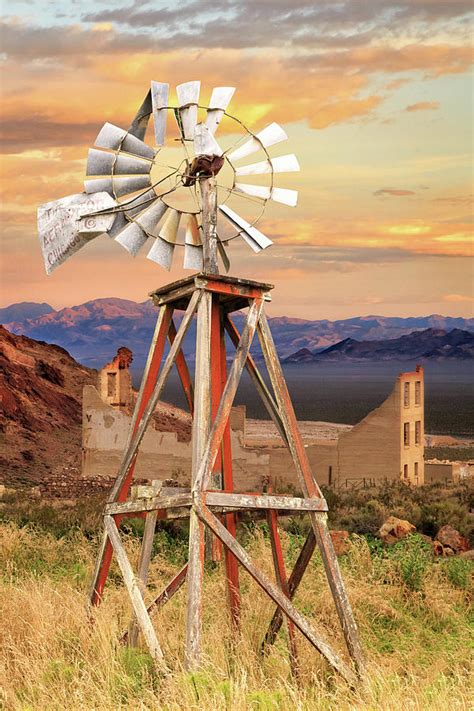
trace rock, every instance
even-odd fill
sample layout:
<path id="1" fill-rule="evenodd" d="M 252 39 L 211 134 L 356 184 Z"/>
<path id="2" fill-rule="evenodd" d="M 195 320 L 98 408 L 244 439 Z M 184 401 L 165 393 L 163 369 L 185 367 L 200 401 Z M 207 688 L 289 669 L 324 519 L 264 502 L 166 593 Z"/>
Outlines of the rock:
<path id="1" fill-rule="evenodd" d="M 330 531 L 330 535 L 332 540 L 335 552 L 337 556 L 342 555 L 348 553 L 349 549 L 348 540 L 349 542 L 349 532 L 345 530 L 341 530 L 339 531 Z"/>
<path id="2" fill-rule="evenodd" d="M 407 521 L 391 516 L 390 516 L 381 527 L 378 532 L 378 536 L 387 544 L 393 544 L 406 537 L 407 535 L 416 531 L 416 527 Z"/>
<path id="3" fill-rule="evenodd" d="M 464 559 L 474 561 L 474 549 L 469 549 L 469 550 L 462 552 L 459 555 L 459 557 Z"/>
<path id="4" fill-rule="evenodd" d="M 440 542 L 436 540 L 432 540 L 432 550 L 435 557 L 447 557 L 452 556 L 456 553 L 449 546 L 445 546 Z"/>
<path id="5" fill-rule="evenodd" d="M 459 533 L 456 529 L 449 525 L 445 525 L 440 529 L 435 537 L 444 547 L 448 547 L 456 553 L 465 552 L 469 550 L 469 541 Z"/>

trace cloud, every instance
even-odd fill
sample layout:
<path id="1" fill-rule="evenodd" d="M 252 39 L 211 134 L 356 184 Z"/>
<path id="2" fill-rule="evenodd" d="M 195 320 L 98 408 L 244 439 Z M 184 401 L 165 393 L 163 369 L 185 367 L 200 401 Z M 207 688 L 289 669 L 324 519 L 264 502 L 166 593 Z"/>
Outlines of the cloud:
<path id="1" fill-rule="evenodd" d="M 453 206 L 457 206 L 472 205 L 473 197 L 472 193 L 467 195 L 450 196 L 444 197 L 435 198 L 431 201 L 437 203 L 441 205 Z"/>
<path id="2" fill-rule="evenodd" d="M 443 301 L 450 303 L 464 303 L 462 302 L 470 303 L 474 303 L 474 296 L 470 295 L 460 294 L 448 294 L 443 297 Z"/>
<path id="3" fill-rule="evenodd" d="M 21 153 L 33 147 L 77 146 L 89 143 L 97 132 L 97 122 L 91 122 L 79 123 L 74 121 L 62 122 L 51 120 L 46 117 L 32 114 L 24 118 L 20 117 L 13 119 L 6 118 L 0 121 L 0 129 L 2 137 L 0 148 L 0 153 Z"/>
<path id="4" fill-rule="evenodd" d="M 420 102 L 406 106 L 405 111 L 408 112 L 424 111 L 429 110 L 437 110 L 440 106 L 440 102 L 434 101 L 430 102 L 426 101 L 424 102 Z"/>
<path id="5" fill-rule="evenodd" d="M 383 188 L 378 190 L 373 193 L 376 196 L 382 196 L 387 195 L 397 197 L 402 197 L 414 195 L 416 194 L 415 191 L 405 189 L 391 188 Z"/>

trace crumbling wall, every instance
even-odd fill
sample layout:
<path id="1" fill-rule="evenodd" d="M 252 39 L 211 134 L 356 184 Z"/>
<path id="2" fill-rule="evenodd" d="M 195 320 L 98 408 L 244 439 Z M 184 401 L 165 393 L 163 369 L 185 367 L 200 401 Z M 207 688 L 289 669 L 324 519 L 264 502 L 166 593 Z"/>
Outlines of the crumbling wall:
<path id="1" fill-rule="evenodd" d="M 115 477 L 119 470 L 130 427 L 130 417 L 125 413 L 112 407 L 103 401 L 98 392 L 93 386 L 85 386 L 83 394 L 83 426 L 82 473 L 83 477 Z M 150 425 L 147 429 L 141 444 L 135 468 L 135 477 L 146 479 L 172 479 L 182 486 L 190 485 L 192 443 L 179 441 L 175 432 L 160 432 Z M 263 479 L 269 475 L 269 454 L 257 448 L 244 447 L 243 432 L 239 427 L 242 420 L 242 410 L 238 409 L 231 417 L 231 438 L 235 487 L 236 491 L 261 490 Z"/>

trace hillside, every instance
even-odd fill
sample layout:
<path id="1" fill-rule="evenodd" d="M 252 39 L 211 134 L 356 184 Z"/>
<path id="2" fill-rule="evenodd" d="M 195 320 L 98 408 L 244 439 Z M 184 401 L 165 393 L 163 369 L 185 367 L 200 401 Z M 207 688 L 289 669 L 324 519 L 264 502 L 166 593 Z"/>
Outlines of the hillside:
<path id="1" fill-rule="evenodd" d="M 0 476 L 3 483 L 15 484 L 25 482 L 39 481 L 59 467 L 71 467 L 78 472 L 80 465 L 81 439 L 81 402 L 83 385 L 95 383 L 96 372 L 77 363 L 62 347 L 44 343 L 22 336 L 15 336 L 0 326 L 0 358 L 3 373 L 0 382 L 1 405 L 0 422 L 3 443 L 0 458 Z"/>
<path id="2" fill-rule="evenodd" d="M 416 331 L 398 338 L 376 341 L 360 341 L 348 338 L 320 352 L 312 352 L 305 348 L 301 349 L 285 359 L 285 363 L 297 363 L 343 361 L 410 361 L 414 360 L 443 362 L 449 360 L 468 360 L 474 358 L 474 334 L 460 329 L 453 329 L 449 331 L 433 328 L 420 331 Z"/>
<path id="3" fill-rule="evenodd" d="M 37 339 L 55 343 L 65 348 L 79 361 L 91 367 L 101 367 L 119 343 L 126 345 L 134 352 L 134 366 L 137 371 L 143 367 L 156 320 L 157 311 L 149 301 L 142 303 L 116 298 L 104 298 L 87 302 L 83 304 L 45 313 L 38 316 L 27 315 L 2 321 L 10 331 Z M 363 341 L 394 339 L 412 332 L 430 328 L 446 330 L 458 329 L 474 331 L 474 320 L 435 315 L 415 318 L 405 318 L 370 316 L 331 321 L 327 320 L 307 320 L 285 317 L 276 317 L 269 319 L 274 339 L 281 357 L 285 358 L 303 348 L 311 352 L 323 350 L 347 338 Z M 185 351 L 193 352 L 194 333 L 192 327 L 185 341 Z M 16 314 L 15 308 L 22 305 L 14 305 L 3 312 Z M 238 314 L 234 317 L 238 326 L 242 325 L 242 316 Z"/>
<path id="4" fill-rule="evenodd" d="M 82 392 L 85 384 L 96 385 L 97 372 L 80 364 L 63 348 L 23 336 L 16 336 L 0 325 L 0 426 L 1 440 L 0 463 L 0 482 L 10 485 L 30 484 L 42 481 L 50 475 L 66 471 L 73 477 L 79 476 L 81 467 Z M 165 403 L 160 403 L 154 417 L 155 425 L 162 431 L 176 431 L 179 439 L 189 440 L 191 428 L 190 416 L 179 409 Z M 115 352 L 116 348 L 109 352 L 109 358 Z"/>

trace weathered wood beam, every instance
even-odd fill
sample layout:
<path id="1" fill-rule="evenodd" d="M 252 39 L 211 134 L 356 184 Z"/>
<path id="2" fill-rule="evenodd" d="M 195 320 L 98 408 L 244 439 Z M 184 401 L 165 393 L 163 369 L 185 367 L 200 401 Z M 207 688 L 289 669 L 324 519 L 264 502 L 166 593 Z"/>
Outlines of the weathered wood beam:
<path id="1" fill-rule="evenodd" d="M 222 492 L 206 492 L 205 497 L 206 505 L 210 507 L 217 506 L 224 508 L 229 507 L 237 509 L 263 509 L 301 511 L 305 512 L 310 511 L 316 511 L 320 512 L 328 510 L 326 501 L 322 498 L 307 498 L 272 495 L 259 495 L 237 494 Z"/>
<path id="2" fill-rule="evenodd" d="M 193 388 L 187 363 L 182 349 L 180 349 L 177 354 L 175 363 L 179 375 L 183 390 L 191 415 L 193 414 L 194 404 L 194 395 Z M 169 327 L 168 338 L 171 346 L 172 345 L 177 335 L 176 327 L 172 319 Z"/>
<path id="3" fill-rule="evenodd" d="M 188 564 L 186 563 L 167 585 L 160 592 L 148 606 L 147 611 L 148 615 L 152 614 L 165 605 L 183 585 L 186 579 L 187 570 Z M 127 643 L 129 634 L 127 629 L 122 635 L 119 642 Z"/>
<path id="4" fill-rule="evenodd" d="M 105 513 L 111 515 L 124 514 L 128 514 L 136 512 L 149 512 L 164 509 L 173 509 L 185 507 L 190 507 L 192 504 L 192 496 L 190 492 L 168 496 L 158 496 L 150 498 L 132 500 L 121 503 L 115 503 L 107 504 L 105 508 Z"/>
<path id="5" fill-rule="evenodd" d="M 197 496 L 196 505 L 196 511 L 199 516 L 234 554 L 241 564 L 260 586 L 294 623 L 311 643 L 327 660 L 336 671 L 350 684 L 354 685 L 355 677 L 351 669 L 331 648 L 320 636 L 308 621 L 294 606 L 290 601 L 254 563 L 247 552 L 229 532 L 214 514 L 205 506 L 203 498 L 199 502 Z"/>
<path id="6" fill-rule="evenodd" d="M 193 486 L 193 491 L 204 489 L 208 486 L 210 475 L 230 413 L 240 379 L 263 307 L 263 300 L 257 298 L 250 306 L 244 330 L 241 337 L 222 395 L 217 414 L 208 439 Z"/>
<path id="7" fill-rule="evenodd" d="M 155 410 L 165 384 L 183 340 L 188 330 L 199 302 L 202 295 L 201 291 L 196 291 L 192 296 L 181 323 L 175 339 L 170 349 L 157 379 L 151 396 L 140 420 L 138 426 L 126 452 L 116 483 L 124 479 L 129 469 L 137 454 L 139 446 L 144 435 L 150 420 Z"/>
<path id="8" fill-rule="evenodd" d="M 285 443 L 287 443 L 286 435 L 276 403 L 251 355 L 249 354 L 245 365 L 246 369 L 256 388 L 266 409 L 277 428 L 280 435 Z M 224 326 L 235 347 L 237 347 L 240 340 L 240 334 L 230 317 L 226 316 L 224 320 Z"/>
<path id="9" fill-rule="evenodd" d="M 229 608 L 233 629 L 238 632 L 241 627 L 241 603 L 238 561 L 228 548 L 224 546 L 224 552 Z M 228 418 L 223 434 L 222 445 L 223 489 L 228 492 L 234 492 L 231 433 L 230 422 Z M 227 362 L 226 343 L 224 325 L 224 315 L 221 307 L 220 314 L 220 352 L 221 376 L 220 389 L 222 394 L 225 387 L 227 376 Z M 228 512 L 223 518 L 227 530 L 235 537 L 237 525 L 237 518 L 235 514 Z"/>
<path id="10" fill-rule="evenodd" d="M 157 638 L 152 624 L 137 580 L 134 575 L 126 553 L 121 541 L 118 529 L 112 516 L 105 515 L 104 519 L 104 523 L 107 533 L 115 554 L 126 586 L 131 600 L 138 624 L 143 634 L 149 650 L 152 657 L 159 666 L 163 668 L 164 662 L 164 656 Z"/>
<path id="11" fill-rule="evenodd" d="M 210 357 L 212 296 L 210 292 L 203 292 L 198 309 L 195 374 L 195 405 L 192 436 L 192 489 L 196 486 L 197 473 L 209 432 L 211 413 L 210 399 L 211 389 Z M 187 579 L 188 587 L 185 652 L 185 666 L 188 671 L 196 670 L 200 665 L 202 620 L 202 590 L 204 566 L 204 527 L 192 506 L 190 513 L 189 546 Z"/>
<path id="12" fill-rule="evenodd" d="M 144 596 L 147 584 L 149 568 L 151 560 L 153 543 L 158 512 L 156 510 L 147 513 L 146 516 L 138 567 L 138 580 Z M 135 615 L 130 622 L 129 645 L 134 648 L 137 645 L 139 633 L 139 627 Z M 161 489 L 162 481 L 154 481 L 150 489 L 158 491 Z"/>
<path id="13" fill-rule="evenodd" d="M 315 532 L 311 529 L 301 550 L 291 574 L 288 580 L 288 588 L 289 598 L 293 599 L 313 554 L 316 545 Z M 279 606 L 275 611 L 262 644 L 262 651 L 266 651 L 269 645 L 273 645 L 283 622 L 283 615 Z"/>
<path id="14" fill-rule="evenodd" d="M 321 491 L 312 474 L 307 455 L 299 430 L 291 400 L 265 314 L 261 313 L 258 326 L 258 335 L 287 438 L 288 446 L 294 462 L 300 485 L 305 496 L 309 497 L 322 496 Z M 313 512 L 310 516 L 317 543 L 320 550 L 328 581 L 349 652 L 359 674 L 364 674 L 365 662 L 357 627 L 346 591 L 327 525 L 327 518 Z"/>
<path id="15" fill-rule="evenodd" d="M 168 331 L 173 311 L 172 307 L 162 307 L 159 313 L 142 380 L 133 415 L 123 456 L 128 449 L 132 438 L 137 429 L 140 420 L 153 392 L 163 355 Z M 104 530 L 90 586 L 89 599 L 92 606 L 100 603 L 112 558 L 112 548 L 106 532 Z M 134 471 L 134 462 L 126 474 L 115 481 L 107 501 L 124 501 L 127 497 Z"/>

